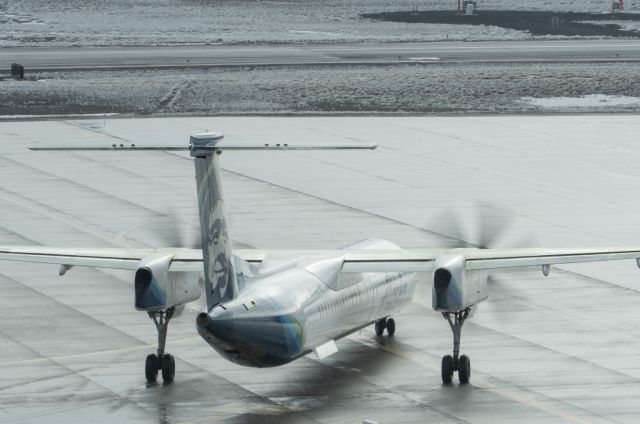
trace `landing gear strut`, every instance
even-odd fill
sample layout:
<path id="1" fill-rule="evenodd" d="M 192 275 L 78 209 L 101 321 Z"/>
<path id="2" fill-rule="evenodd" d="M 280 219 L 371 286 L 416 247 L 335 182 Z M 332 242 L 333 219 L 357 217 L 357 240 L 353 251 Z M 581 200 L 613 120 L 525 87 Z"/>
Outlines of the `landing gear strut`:
<path id="1" fill-rule="evenodd" d="M 382 336 L 386 328 L 388 336 L 393 336 L 395 332 L 395 322 L 393 318 L 384 318 L 375 322 L 375 331 L 377 336 Z"/>
<path id="2" fill-rule="evenodd" d="M 465 384 L 469 383 L 471 373 L 470 358 L 465 355 L 459 356 L 459 352 L 462 327 L 470 312 L 470 307 L 462 311 L 450 312 L 443 312 L 444 318 L 448 321 L 453 333 L 453 356 L 447 355 L 442 358 L 442 365 L 441 372 L 443 383 L 447 384 L 451 384 L 454 372 L 457 371 L 459 380 L 461 384 Z"/>
<path id="3" fill-rule="evenodd" d="M 164 352 L 165 348 L 168 325 L 175 311 L 175 307 L 171 307 L 165 311 L 158 311 L 148 312 L 149 316 L 154 322 L 158 332 L 158 341 L 157 354 L 151 354 L 147 356 L 145 366 L 145 373 L 147 381 L 151 383 L 156 381 L 160 370 L 162 371 L 162 378 L 165 383 L 169 383 L 173 381 L 175 373 L 175 361 L 173 356 Z"/>

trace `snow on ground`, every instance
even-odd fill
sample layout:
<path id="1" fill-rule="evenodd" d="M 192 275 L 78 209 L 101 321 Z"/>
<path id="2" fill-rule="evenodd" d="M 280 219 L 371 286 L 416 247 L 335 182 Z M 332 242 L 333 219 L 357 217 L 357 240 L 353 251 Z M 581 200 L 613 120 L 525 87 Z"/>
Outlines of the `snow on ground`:
<path id="1" fill-rule="evenodd" d="M 454 9 L 455 0 L 429 0 L 418 2 L 414 0 L 294 0 L 265 1 L 251 0 L 111 0 L 107 2 L 95 0 L 26 0 L 20 1 L 0 0 L 0 47 L 21 46 L 98 45 L 139 45 L 187 43 L 287 42 L 396 41 L 462 40 L 473 39 L 520 39 L 529 37 L 528 33 L 492 27 L 380 22 L 358 18 L 360 14 L 399 10 L 410 10 L 416 5 L 419 10 L 438 9 Z M 511 6 L 502 0 L 479 0 L 479 9 L 526 8 L 530 10 L 566 10 L 600 12 L 608 11 L 609 3 L 601 0 L 570 0 L 536 1 Z M 640 1 L 626 3 L 627 12 L 640 11 Z"/>
<path id="2" fill-rule="evenodd" d="M 150 115 L 159 114 L 215 114 L 363 112 L 414 113 L 517 113 L 549 110 L 545 103 L 521 100 L 536 98 L 587 98 L 574 105 L 565 104 L 553 111 L 640 111 L 640 101 L 628 102 L 612 99 L 640 98 L 640 68 L 623 63 L 597 64 L 442 64 L 425 61 L 410 65 L 380 66 L 250 67 L 206 69 L 97 71 L 41 73 L 34 75 L 45 80 L 19 82 L 11 80 L 0 81 L 0 114 L 59 114 L 114 113 Z M 592 97 L 595 93 L 607 97 Z"/>
<path id="3" fill-rule="evenodd" d="M 550 109 L 596 109 L 618 107 L 629 107 L 635 110 L 640 106 L 640 97 L 618 96 L 599 94 L 593 94 L 577 97 L 550 97 L 546 98 L 526 97 L 522 98 L 522 101 L 534 106 Z"/>

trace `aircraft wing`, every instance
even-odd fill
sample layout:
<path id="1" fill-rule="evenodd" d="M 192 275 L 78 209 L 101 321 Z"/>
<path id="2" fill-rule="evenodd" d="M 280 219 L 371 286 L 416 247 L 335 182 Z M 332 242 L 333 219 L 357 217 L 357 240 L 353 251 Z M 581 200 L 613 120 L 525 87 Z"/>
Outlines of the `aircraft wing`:
<path id="1" fill-rule="evenodd" d="M 484 249 L 472 250 L 465 254 L 465 268 L 470 270 L 477 269 L 492 269 L 549 265 L 631 259 L 635 259 L 640 267 L 640 247 L 625 247 L 623 248 L 593 248 L 571 249 L 536 248 L 520 249 Z"/>
<path id="2" fill-rule="evenodd" d="M 561 249 L 557 248 L 494 249 L 414 249 L 356 250 L 278 250 L 238 249 L 233 252 L 247 262 L 258 264 L 270 256 L 295 258 L 314 257 L 343 257 L 343 272 L 432 272 L 436 258 L 448 254 L 459 254 L 465 258 L 465 268 L 469 270 L 489 270 L 494 269 L 615 260 L 636 259 L 640 263 L 640 247 L 627 247 L 622 248 Z M 35 246 L 20 247 L 12 246 L 0 246 L 0 260 L 56 264 L 64 265 L 135 270 L 140 260 L 148 255 L 159 254 L 166 254 L 174 256 L 169 271 L 178 272 L 199 272 L 203 270 L 201 249 L 169 248 L 144 249 L 130 248 L 103 248 L 99 249 L 77 248 L 58 248 Z"/>
<path id="3" fill-rule="evenodd" d="M 267 257 L 274 254 L 283 257 L 303 257 L 307 255 L 316 256 L 344 256 L 342 272 L 421 272 L 432 271 L 435 261 L 439 256 L 460 254 L 465 258 L 465 268 L 469 270 L 511 268 L 587 262 L 633 259 L 640 260 L 640 247 L 625 247 L 623 248 L 530 248 L 508 249 L 425 249 L 419 248 L 372 250 L 303 251 L 277 251 L 248 249 L 244 250 L 237 250 L 236 254 L 249 262 L 258 263 Z"/>
<path id="4" fill-rule="evenodd" d="M 136 270 L 141 259 L 149 255 L 166 254 L 173 256 L 169 270 L 173 272 L 203 272 L 202 251 L 198 249 L 168 248 L 147 249 L 125 248 L 63 248 L 32 246 L 0 246 L 0 260 L 105 268 Z M 401 271 L 408 272 L 432 270 L 434 259 L 448 250 L 434 250 L 416 249 L 402 250 L 383 250 L 377 251 L 367 250 L 355 251 L 333 250 L 277 250 L 237 249 L 233 253 L 249 263 L 260 264 L 266 257 L 299 258 L 312 257 L 316 258 L 337 257 L 344 257 L 343 272 L 386 272 Z"/>
<path id="5" fill-rule="evenodd" d="M 238 249 L 233 252 L 241 258 L 250 263 L 258 263 L 270 257 L 287 258 L 318 258 L 316 259 L 343 257 L 342 272 L 421 272 L 433 270 L 433 263 L 438 256 L 448 253 L 449 249 L 393 249 L 371 250 L 272 250 L 247 249 Z"/>
<path id="6" fill-rule="evenodd" d="M 140 260 L 148 255 L 159 254 L 169 254 L 174 256 L 169 271 L 202 271 L 202 251 L 198 249 L 165 248 L 153 249 L 116 248 L 89 249 L 79 248 L 56 248 L 36 246 L 20 247 L 10 246 L 0 246 L 0 260 L 5 260 L 36 263 L 61 264 L 59 265 L 93 267 L 136 270 Z"/>
<path id="7" fill-rule="evenodd" d="M 309 254 L 320 256 L 344 256 L 342 272 L 427 272 L 433 270 L 435 261 L 441 255 L 460 255 L 464 257 L 466 270 L 490 270 L 495 269 L 540 266 L 575 263 L 632 259 L 636 259 L 640 267 L 640 247 L 625 247 L 623 248 L 534 248 L 512 249 L 410 249 L 367 250 L 311 251 L 284 251 L 240 250 L 236 252 L 240 257 L 250 262 L 256 263 L 269 256 L 275 254 L 282 256 L 286 253 L 291 257 L 302 256 Z"/>

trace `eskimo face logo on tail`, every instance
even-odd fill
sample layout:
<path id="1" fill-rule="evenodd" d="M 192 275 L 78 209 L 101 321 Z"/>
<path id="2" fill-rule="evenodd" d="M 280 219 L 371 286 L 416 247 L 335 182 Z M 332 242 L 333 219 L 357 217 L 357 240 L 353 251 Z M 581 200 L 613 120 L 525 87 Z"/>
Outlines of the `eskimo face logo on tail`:
<path id="1" fill-rule="evenodd" d="M 225 226 L 223 219 L 218 218 L 213 221 L 208 232 L 208 241 L 214 245 L 218 245 L 221 236 L 226 236 Z"/>
<path id="2" fill-rule="evenodd" d="M 224 252 L 220 252 L 217 256 L 215 262 L 214 272 L 217 277 L 217 282 L 216 287 L 218 288 L 220 297 L 222 298 L 226 292 L 230 282 L 232 274 L 231 273 L 232 268 L 231 263 L 228 258 Z"/>

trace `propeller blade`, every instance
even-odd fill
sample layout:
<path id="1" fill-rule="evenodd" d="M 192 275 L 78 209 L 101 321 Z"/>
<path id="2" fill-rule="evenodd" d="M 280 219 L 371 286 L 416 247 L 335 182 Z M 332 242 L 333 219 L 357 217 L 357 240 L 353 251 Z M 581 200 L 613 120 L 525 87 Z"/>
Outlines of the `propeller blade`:
<path id="1" fill-rule="evenodd" d="M 450 247 L 471 247 L 486 248 L 509 247 L 528 247 L 534 245 L 533 237 L 526 237 L 518 239 L 518 244 L 509 234 L 516 215 L 505 208 L 498 205 L 486 203 L 479 203 L 473 209 L 474 215 L 463 220 L 455 211 L 450 210 L 442 212 L 434 221 L 438 227 L 436 232 L 452 240 Z"/>
<path id="2" fill-rule="evenodd" d="M 449 239 L 450 242 L 447 247 L 455 248 L 474 247 L 467 242 L 467 233 L 464 229 L 457 213 L 452 210 L 445 210 L 437 216 L 437 217 L 434 221 L 438 227 L 435 231 L 438 234 Z"/>
<path id="3" fill-rule="evenodd" d="M 439 227 L 434 231 L 454 241 L 452 247 L 475 247 L 483 249 L 503 247 L 531 247 L 536 244 L 534 236 L 518 234 L 514 238 L 513 226 L 517 216 L 507 208 L 495 204 L 485 203 L 478 203 L 473 209 L 472 213 L 468 216 L 461 218 L 459 214 L 452 210 L 445 211 L 437 217 L 435 223 Z M 482 309 L 487 311 L 491 316 L 499 316 L 500 299 L 516 295 L 511 286 L 495 276 L 490 274 L 487 283 L 492 299 L 487 305 L 483 305 Z M 430 295 L 425 292 L 418 296 L 416 294 L 417 303 L 426 305 L 430 303 Z"/>
<path id="4" fill-rule="evenodd" d="M 178 216 L 171 207 L 168 212 L 164 214 L 156 225 L 153 225 L 157 228 L 154 232 L 159 241 L 163 245 L 160 247 L 171 247 L 201 249 L 201 240 L 199 232 L 199 228 L 195 228 L 179 220 Z"/>
<path id="5" fill-rule="evenodd" d="M 476 243 L 481 248 L 491 248 L 497 246 L 500 240 L 509 229 L 513 216 L 508 213 L 504 213 L 501 208 L 486 204 L 479 204 L 477 209 L 477 216 L 474 223 L 476 227 Z"/>

